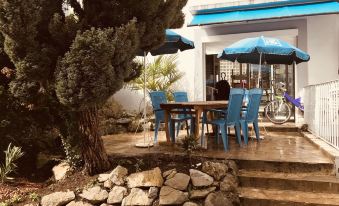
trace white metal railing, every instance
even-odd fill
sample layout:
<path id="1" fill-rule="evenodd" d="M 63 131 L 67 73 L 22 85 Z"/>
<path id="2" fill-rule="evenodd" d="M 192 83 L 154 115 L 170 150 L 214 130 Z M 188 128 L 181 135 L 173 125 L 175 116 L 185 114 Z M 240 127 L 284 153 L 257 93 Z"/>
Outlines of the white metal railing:
<path id="1" fill-rule="evenodd" d="M 321 138 L 339 150 L 339 80 L 326 83 L 315 85 L 305 87 L 305 102 L 304 100 L 305 108 L 304 118 L 308 126 L 309 130 L 315 135 Z"/>

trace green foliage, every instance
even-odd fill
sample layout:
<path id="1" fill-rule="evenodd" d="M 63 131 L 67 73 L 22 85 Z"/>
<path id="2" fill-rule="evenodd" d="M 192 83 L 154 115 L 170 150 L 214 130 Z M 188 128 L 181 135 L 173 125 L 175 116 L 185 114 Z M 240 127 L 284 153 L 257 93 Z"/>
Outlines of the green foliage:
<path id="1" fill-rule="evenodd" d="M 33 192 L 29 194 L 28 197 L 31 201 L 36 202 L 38 202 L 40 199 L 40 197 L 37 193 Z"/>
<path id="2" fill-rule="evenodd" d="M 138 50 L 151 50 L 161 45 L 165 38 L 165 29 L 181 27 L 184 19 L 181 10 L 188 0 L 136 0 L 83 0 L 81 5 L 78 0 L 0 0 L 0 69 L 6 67 L 15 71 L 9 76 L 0 74 L 0 136 L 7 142 L 12 142 L 18 145 L 36 148 L 36 138 L 43 138 L 47 130 L 56 130 L 58 134 L 72 144 L 64 144 L 67 154 L 72 154 L 66 150 L 73 147 L 84 149 L 80 146 L 84 137 L 90 137 L 89 133 L 80 135 L 81 126 L 80 113 L 100 106 L 127 82 L 139 76 L 141 69 L 140 65 L 132 61 Z M 69 15 L 62 9 L 68 6 L 74 9 L 74 14 Z M 96 132 L 91 130 L 90 135 L 97 137 Z M 83 155 L 85 151 L 78 152 Z M 94 130 L 98 128 L 92 125 Z"/>
<path id="3" fill-rule="evenodd" d="M 192 160 L 191 155 L 192 157 L 192 152 L 197 149 L 199 142 L 198 144 L 198 139 L 196 139 L 194 135 L 190 134 L 192 135 L 186 136 L 185 137 L 182 141 L 182 147 L 184 150 L 189 159 L 190 165 L 192 165 Z"/>
<path id="4" fill-rule="evenodd" d="M 9 199 L 4 201 L 5 202 L 0 202 L 0 206 L 7 206 L 18 205 L 16 204 L 20 203 L 24 201 L 24 198 L 18 195 L 14 195 L 13 197 Z"/>
<path id="5" fill-rule="evenodd" d="M 61 103 L 69 106 L 74 109 L 80 110 L 98 105 L 102 105 L 112 94 L 121 89 L 124 79 L 129 76 L 129 68 L 135 53 L 137 49 L 138 41 L 136 34 L 135 22 L 133 21 L 123 27 L 118 28 L 115 32 L 113 29 L 97 29 L 93 28 L 82 33 L 78 33 L 71 47 L 71 50 L 65 54 L 65 57 L 61 60 L 56 73 L 56 91 Z"/>
<path id="6" fill-rule="evenodd" d="M 174 85 L 183 77 L 183 73 L 178 70 L 177 65 L 177 61 L 178 55 L 159 55 L 153 62 L 146 64 L 145 69 L 140 77 L 136 79 L 131 82 L 131 88 L 137 90 L 143 90 L 144 86 L 144 71 L 146 71 L 146 88 L 148 92 L 153 91 L 165 91 L 166 95 L 169 100 L 173 100 L 172 94 L 174 89 Z"/>
<path id="7" fill-rule="evenodd" d="M 13 148 L 11 144 L 9 144 L 7 149 L 5 152 L 5 164 L 2 164 L 0 167 L 0 182 L 4 183 L 7 179 L 9 174 L 15 172 L 17 167 L 16 163 L 15 162 L 25 154 L 22 152 L 20 147 L 13 146 Z"/>

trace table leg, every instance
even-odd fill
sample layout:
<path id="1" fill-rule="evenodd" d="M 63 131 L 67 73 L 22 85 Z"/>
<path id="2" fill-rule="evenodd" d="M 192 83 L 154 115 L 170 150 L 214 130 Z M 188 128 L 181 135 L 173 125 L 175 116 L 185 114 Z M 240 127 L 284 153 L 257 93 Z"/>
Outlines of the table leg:
<path id="1" fill-rule="evenodd" d="M 170 137 L 169 124 L 169 120 L 168 122 L 169 118 L 169 112 L 168 110 L 164 110 L 165 126 L 166 137 L 167 143 L 170 143 Z"/>
<path id="2" fill-rule="evenodd" d="M 196 111 L 195 118 L 195 131 L 194 136 L 195 134 L 195 139 L 197 140 L 199 139 L 200 127 L 200 117 L 202 113 L 203 112 L 201 108 L 195 108 L 195 113 Z"/>

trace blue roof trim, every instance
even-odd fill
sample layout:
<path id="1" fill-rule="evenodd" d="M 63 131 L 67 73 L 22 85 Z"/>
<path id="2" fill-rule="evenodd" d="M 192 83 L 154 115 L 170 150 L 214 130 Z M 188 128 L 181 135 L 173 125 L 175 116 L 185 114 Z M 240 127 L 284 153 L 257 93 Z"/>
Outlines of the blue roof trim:
<path id="1" fill-rule="evenodd" d="M 302 4 L 300 0 L 293 0 L 294 3 L 298 1 L 300 4 L 288 5 L 274 7 L 262 8 L 262 7 L 255 9 L 251 7 L 250 9 L 238 10 L 234 10 L 226 12 L 209 13 L 205 14 L 199 14 L 195 15 L 192 21 L 188 26 L 194 26 L 214 24 L 227 23 L 247 21 L 262 20 L 278 18 L 286 18 L 302 16 L 320 15 L 327 14 L 334 14 L 339 13 L 339 3 L 336 1 L 315 1 L 318 3 L 306 4 Z"/>
<path id="2" fill-rule="evenodd" d="M 259 9 L 277 7 L 287 6 L 296 5 L 301 5 L 318 3 L 331 2 L 336 2 L 339 0 L 289 0 L 287 1 L 282 1 L 263 3 L 255 4 L 251 4 L 236 6 L 223 7 L 207 9 L 192 11 L 192 14 L 196 15 L 201 14 L 221 13 L 226 12 L 237 11 L 246 10 Z"/>

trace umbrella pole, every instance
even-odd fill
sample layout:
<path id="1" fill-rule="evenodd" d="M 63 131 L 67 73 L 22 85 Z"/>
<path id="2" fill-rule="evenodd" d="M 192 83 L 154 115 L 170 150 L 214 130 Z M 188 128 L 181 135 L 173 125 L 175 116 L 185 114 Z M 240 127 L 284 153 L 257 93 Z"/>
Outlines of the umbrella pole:
<path id="1" fill-rule="evenodd" d="M 147 53 L 148 52 L 144 51 L 144 55 L 143 64 L 144 74 L 143 78 L 144 82 L 143 89 L 143 97 L 144 101 L 143 110 L 143 141 L 144 139 L 143 143 L 137 143 L 135 146 L 137 147 L 148 148 L 153 146 L 153 143 L 151 143 L 149 138 L 148 137 L 146 142 L 146 135 L 147 135 L 149 131 L 148 129 L 149 129 L 147 125 L 147 115 L 146 106 L 147 108 L 146 99 L 146 63 L 146 59 Z"/>
<path id="2" fill-rule="evenodd" d="M 257 88 L 260 88 L 261 74 L 262 59 L 262 53 L 260 53 L 260 59 L 259 63 L 258 76 Z"/>

